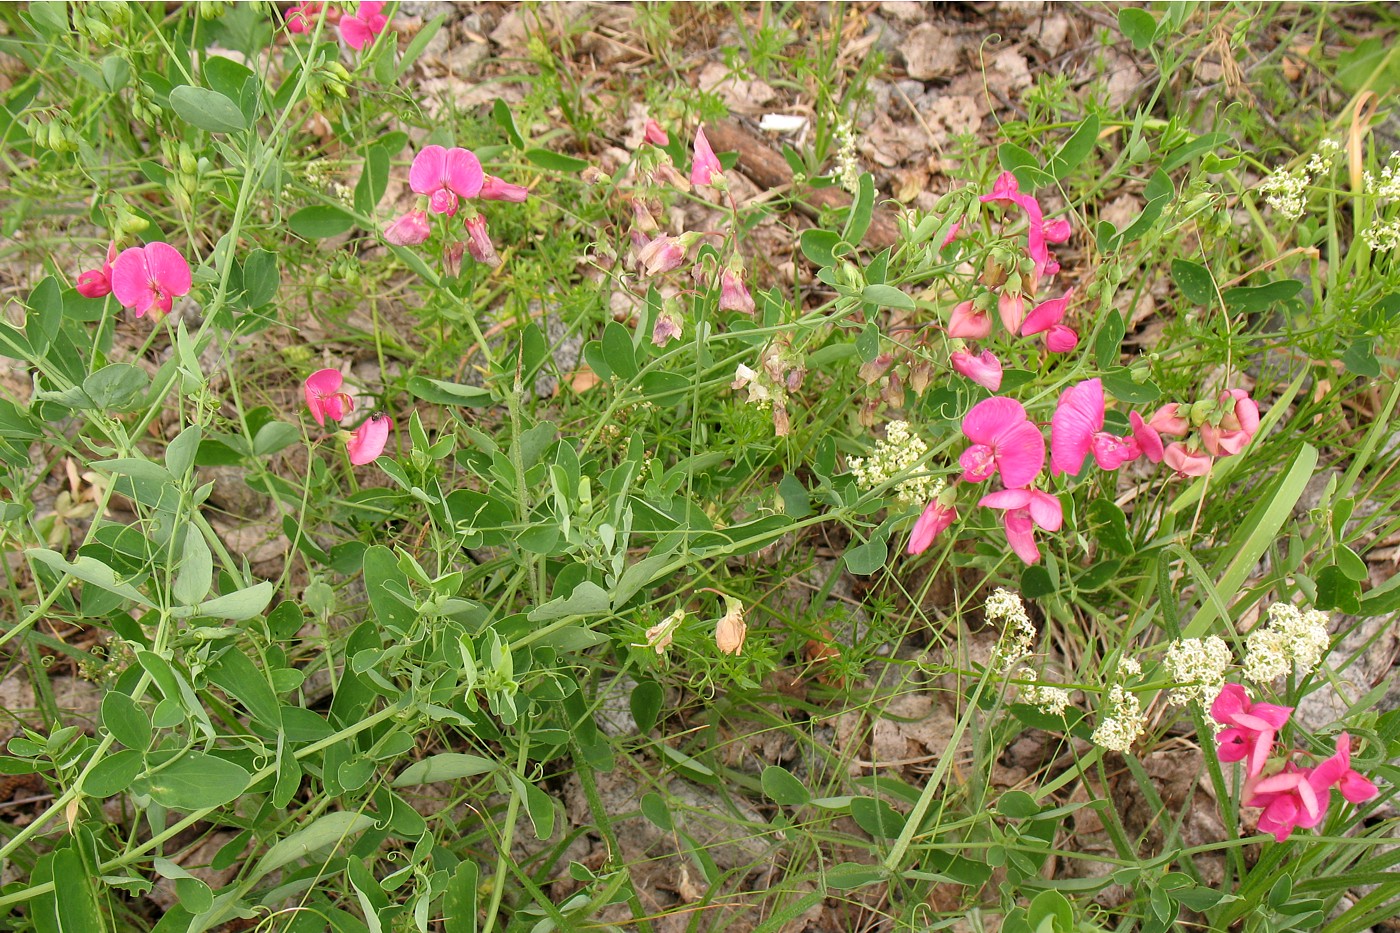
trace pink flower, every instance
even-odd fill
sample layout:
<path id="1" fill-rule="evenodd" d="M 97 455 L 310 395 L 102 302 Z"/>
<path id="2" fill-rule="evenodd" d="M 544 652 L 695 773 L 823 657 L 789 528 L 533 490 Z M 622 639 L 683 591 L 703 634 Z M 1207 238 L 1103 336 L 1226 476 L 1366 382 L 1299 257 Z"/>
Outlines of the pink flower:
<path id="1" fill-rule="evenodd" d="M 677 309 L 669 302 L 665 302 L 659 311 L 653 329 L 652 340 L 653 346 L 664 347 L 671 341 L 681 336 L 683 327 L 683 321 Z"/>
<path id="2" fill-rule="evenodd" d="M 1220 417 L 1218 425 L 1207 422 L 1200 427 L 1202 442 L 1207 451 L 1216 456 L 1228 456 L 1238 454 L 1251 440 L 1259 427 L 1259 413 L 1258 406 L 1243 389 L 1231 389 L 1221 393 L 1219 402 L 1224 414 Z"/>
<path id="3" fill-rule="evenodd" d="M 1230 683 L 1224 686 L 1211 705 L 1211 716 L 1219 723 L 1227 727 L 1216 735 L 1218 745 L 1217 756 L 1221 762 L 1236 762 L 1247 758 L 1246 775 L 1252 778 L 1261 773 L 1268 758 L 1277 732 L 1286 723 L 1293 708 L 1264 703 L 1252 703 L 1242 685 Z"/>
<path id="4" fill-rule="evenodd" d="M 315 0 L 307 0 L 288 8 L 286 15 L 286 26 L 289 32 L 298 34 L 309 33 L 314 30 L 317 19 L 322 17 L 332 24 L 339 21 L 341 17 L 341 11 L 334 7 L 326 8 L 326 4 Z"/>
<path id="5" fill-rule="evenodd" d="M 104 263 L 101 270 L 91 270 L 80 273 L 77 279 L 75 287 L 76 291 L 85 298 L 100 298 L 110 294 L 112 290 L 111 281 L 113 263 L 117 255 L 115 243 L 110 243 Z"/>
<path id="6" fill-rule="evenodd" d="M 490 239 L 485 219 L 482 215 L 474 213 L 465 220 L 465 228 L 468 235 L 467 250 L 474 260 L 489 266 L 499 265 L 500 261 L 493 244 Z"/>
<path id="7" fill-rule="evenodd" d="M 449 149 L 436 145 L 426 147 L 417 154 L 410 169 L 410 187 L 415 193 L 429 197 L 432 212 L 452 216 L 458 211 L 459 198 L 474 198 L 482 189 L 485 177 L 479 160 L 471 151 L 458 147 Z"/>
<path id="8" fill-rule="evenodd" d="M 407 212 L 389 224 L 384 231 L 384 239 L 391 244 L 401 246 L 416 246 L 426 241 L 431 236 L 431 226 L 426 211 L 414 209 Z"/>
<path id="9" fill-rule="evenodd" d="M 135 311 L 138 318 L 153 308 L 166 314 L 171 310 L 174 298 L 188 294 L 192 286 L 192 274 L 189 264 L 174 248 L 163 242 L 155 242 L 142 247 L 133 247 L 125 250 L 113 261 L 110 279 L 112 291 L 123 306 Z"/>
<path id="10" fill-rule="evenodd" d="M 1148 424 L 1160 434 L 1172 436 L 1185 436 L 1190 429 L 1190 421 L 1180 413 L 1182 407 L 1174 403 L 1169 403 L 1160 407 L 1149 420 Z"/>
<path id="11" fill-rule="evenodd" d="M 949 323 L 946 331 L 949 336 L 968 339 L 986 339 L 991 333 L 991 320 L 986 311 L 977 308 L 971 299 L 959 303 L 952 310 Z"/>
<path id="12" fill-rule="evenodd" d="M 1206 476 L 1210 471 L 1212 460 L 1210 454 L 1191 448 L 1180 442 L 1174 442 L 1166 446 L 1162 460 L 1181 478 Z"/>
<path id="13" fill-rule="evenodd" d="M 1085 456 L 1092 451 L 1097 464 L 1104 469 L 1116 469 L 1141 454 L 1135 440 L 1103 432 L 1105 401 L 1101 381 L 1097 378 L 1081 382 L 1065 390 L 1060 397 L 1051 424 L 1051 475 L 1063 473 L 1076 474 L 1082 469 Z"/>
<path id="14" fill-rule="evenodd" d="M 1071 226 L 1068 218 L 1058 218 L 1058 219 L 1046 222 L 1043 226 L 1044 239 L 1047 243 L 1058 244 L 1066 242 L 1071 234 Z"/>
<path id="15" fill-rule="evenodd" d="M 929 503 L 913 527 L 907 547 L 907 553 L 912 555 L 922 553 L 931 545 L 935 537 L 953 524 L 958 518 L 956 510 L 952 505 L 945 505 L 936 499 Z"/>
<path id="16" fill-rule="evenodd" d="M 1315 772 L 1316 779 L 1327 787 L 1336 786 L 1344 798 L 1351 803 L 1361 803 L 1376 797 L 1379 792 L 1375 784 L 1369 779 L 1352 769 L 1350 765 L 1350 734 L 1343 732 L 1336 738 L 1334 755 L 1319 764 Z"/>
<path id="17" fill-rule="evenodd" d="M 687 249 L 679 237 L 666 235 L 653 239 L 638 251 L 638 260 L 645 274 L 650 276 L 672 271 L 685 262 Z"/>
<path id="18" fill-rule="evenodd" d="M 483 182 L 479 192 L 481 198 L 487 200 L 495 200 L 519 203 L 527 200 L 529 192 L 526 187 L 509 183 L 490 175 L 483 175 Z"/>
<path id="19" fill-rule="evenodd" d="M 1296 827 L 1312 828 L 1322 821 L 1330 801 L 1330 790 L 1325 786 L 1319 786 L 1314 769 L 1301 768 L 1291 762 L 1286 762 L 1283 771 L 1247 784 L 1244 806 L 1264 808 L 1257 825 L 1259 830 L 1273 835 L 1278 842 L 1284 841 Z"/>
<path id="20" fill-rule="evenodd" d="M 1003 522 L 1008 542 L 1014 552 L 1028 565 L 1039 562 L 1040 554 L 1033 535 L 1036 527 L 1052 532 L 1060 529 L 1063 519 L 1062 505 L 1057 498 L 1041 491 L 1021 488 L 1003 490 L 984 496 L 978 505 L 1004 510 Z"/>
<path id="21" fill-rule="evenodd" d="M 1164 452 L 1164 446 L 1159 433 L 1136 412 L 1130 412 L 1129 417 L 1133 438 L 1141 452 L 1151 463 L 1158 463 L 1163 460 Z"/>
<path id="22" fill-rule="evenodd" d="M 663 147 L 668 146 L 670 142 L 668 134 L 655 119 L 648 119 L 645 124 L 643 137 L 644 141 L 654 146 Z"/>
<path id="23" fill-rule="evenodd" d="M 756 305 L 743 280 L 743 269 L 730 266 L 722 270 L 720 278 L 721 295 L 719 305 L 720 310 L 730 310 L 753 316 L 756 311 Z"/>
<path id="24" fill-rule="evenodd" d="M 698 129 L 694 145 L 693 161 L 689 180 L 694 186 L 713 185 L 717 187 L 723 183 L 722 166 L 705 136 L 703 126 Z"/>
<path id="25" fill-rule="evenodd" d="M 1059 298 L 1047 300 L 1039 304 L 1025 316 L 1019 332 L 1024 337 L 1048 331 L 1052 327 L 1061 323 L 1065 315 L 1068 304 L 1073 294 L 1073 288 Z"/>
<path id="26" fill-rule="evenodd" d="M 997 392 L 1001 384 L 1003 373 L 1002 365 L 995 355 L 988 350 L 984 350 L 976 357 L 967 351 L 959 350 L 950 354 L 950 364 L 955 371 L 992 392 Z"/>
<path id="27" fill-rule="evenodd" d="M 1076 331 L 1069 327 L 1061 324 L 1054 324 L 1045 333 L 1044 339 L 1047 350 L 1052 353 L 1067 353 L 1073 351 L 1078 344 L 1079 337 Z"/>
<path id="28" fill-rule="evenodd" d="M 1004 292 L 998 298 L 998 312 L 1003 325 L 1009 334 L 1015 334 L 1019 332 L 1026 318 L 1027 313 L 1025 297 L 1021 294 Z"/>
<path id="29" fill-rule="evenodd" d="M 354 408 L 353 399 L 346 393 L 341 391 L 344 377 L 339 370 L 326 368 L 309 375 L 304 383 L 304 394 L 307 405 L 313 417 L 319 425 L 324 426 L 327 418 L 338 422 L 348 415 Z"/>
<path id="30" fill-rule="evenodd" d="M 385 412 L 375 412 L 351 434 L 347 443 L 347 452 L 352 465 L 362 465 L 370 463 L 379 457 L 385 449 L 394 422 Z"/>
<path id="31" fill-rule="evenodd" d="M 384 3 L 379 0 L 361 0 L 355 14 L 342 16 L 339 25 L 341 38 L 352 48 L 359 50 L 373 43 L 375 39 L 387 26 L 387 17 L 381 13 Z"/>
<path id="32" fill-rule="evenodd" d="M 962 421 L 962 431 L 973 443 L 960 457 L 964 481 L 979 482 L 987 479 L 999 471 L 1003 482 L 1008 488 L 1023 487 L 1029 484 L 1041 470 L 1045 457 L 1045 442 L 1040 430 L 1028 420 L 1024 407 L 1013 399 L 995 396 L 973 406 Z"/>
<path id="33" fill-rule="evenodd" d="M 940 251 L 944 250 L 955 241 L 960 230 L 961 221 L 957 221 L 952 224 L 944 238 L 941 242 L 939 247 Z"/>
<path id="34" fill-rule="evenodd" d="M 991 193 L 979 197 L 983 203 L 995 202 L 1012 203 L 1019 203 L 1019 183 L 1013 172 L 1005 171 L 995 179 Z"/>

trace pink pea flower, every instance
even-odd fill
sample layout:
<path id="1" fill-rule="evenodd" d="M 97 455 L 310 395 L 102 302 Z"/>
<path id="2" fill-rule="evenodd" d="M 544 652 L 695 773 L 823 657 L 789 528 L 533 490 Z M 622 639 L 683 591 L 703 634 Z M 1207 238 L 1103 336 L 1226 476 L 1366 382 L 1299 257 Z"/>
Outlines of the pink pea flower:
<path id="1" fill-rule="evenodd" d="M 347 442 L 347 452 L 352 465 L 364 465 L 372 462 L 383 453 L 394 423 L 388 414 L 381 412 L 375 412 L 351 434 Z"/>
<path id="2" fill-rule="evenodd" d="M 337 23 L 341 17 L 341 11 L 337 8 L 315 0 L 308 0 L 288 8 L 285 21 L 288 31 L 298 34 L 310 33 L 314 30 L 317 18 L 322 18 L 331 23 Z"/>
<path id="3" fill-rule="evenodd" d="M 1352 769 L 1350 765 L 1350 749 L 1351 741 L 1348 733 L 1344 732 L 1336 737 L 1334 755 L 1319 764 L 1315 772 L 1316 779 L 1328 786 L 1335 786 L 1346 800 L 1352 803 L 1361 803 L 1376 797 L 1379 792 L 1374 782 Z"/>
<path id="4" fill-rule="evenodd" d="M 656 120 L 649 118 L 645 124 L 643 137 L 644 141 L 654 146 L 663 147 L 668 146 L 670 142 L 669 136 L 665 130 Z"/>
<path id="5" fill-rule="evenodd" d="M 1286 762 L 1282 771 L 1246 785 L 1245 806 L 1264 808 L 1258 822 L 1259 830 L 1273 835 L 1278 842 L 1284 841 L 1295 828 L 1313 828 L 1321 822 L 1330 802 L 1330 790 L 1318 781 L 1315 769 L 1300 767 L 1291 762 Z"/>
<path id="6" fill-rule="evenodd" d="M 342 391 L 344 376 L 339 370 L 327 368 L 320 370 L 308 376 L 304 383 L 304 394 L 307 405 L 313 417 L 319 425 L 324 426 L 327 418 L 338 422 L 347 416 L 354 408 L 353 400 L 348 393 Z"/>
<path id="7" fill-rule="evenodd" d="M 1252 703 L 1243 685 L 1230 683 L 1224 686 L 1211 705 L 1211 716 L 1219 723 L 1227 727 L 1216 735 L 1218 759 L 1223 762 L 1233 762 L 1247 759 L 1246 773 L 1251 779 L 1261 773 L 1267 761 L 1277 732 L 1287 721 L 1293 708 L 1264 703 Z"/>
<path id="8" fill-rule="evenodd" d="M 994 354 L 987 350 L 974 357 L 970 352 L 959 350 L 951 353 L 949 361 L 954 370 L 968 379 L 992 392 L 998 391 L 1003 378 L 1003 366 Z"/>
<path id="9" fill-rule="evenodd" d="M 80 273 L 76 281 L 75 290 L 85 298 L 100 298 L 110 294 L 112 290 L 111 281 L 113 263 L 117 255 L 115 243 L 110 243 L 104 263 L 101 270 L 91 270 Z"/>
<path id="10" fill-rule="evenodd" d="M 388 225 L 384 231 L 384 239 L 391 244 L 401 246 L 413 246 L 420 245 L 428 240 L 432 231 L 426 211 L 414 209 L 408 211 Z"/>
<path id="11" fill-rule="evenodd" d="M 188 262 L 174 248 L 163 242 L 154 242 L 142 247 L 131 247 L 121 252 L 113 262 L 110 279 L 111 289 L 123 307 L 134 310 L 139 318 L 152 308 L 166 314 L 171 311 L 174 298 L 188 294 L 192 286 L 192 273 Z"/>
<path id="12" fill-rule="evenodd" d="M 482 215 L 473 213 L 465 222 L 465 228 L 468 236 L 467 245 L 467 250 L 474 260 L 489 266 L 496 266 L 501 263 L 489 235 L 485 219 Z"/>
<path id="13" fill-rule="evenodd" d="M 1133 438 L 1141 452 L 1151 463 L 1158 463 L 1162 461 L 1164 456 L 1164 447 L 1160 434 L 1136 412 L 1130 412 L 1129 417 Z"/>
<path id="14" fill-rule="evenodd" d="M 973 443 L 960 457 L 963 481 L 980 482 L 999 472 L 1003 482 L 1009 488 L 1023 487 L 1029 484 L 1041 470 L 1045 459 L 1045 441 L 1038 427 L 1028 420 L 1024 407 L 1013 399 L 995 396 L 973 405 L 962 421 L 962 431 Z"/>
<path id="15" fill-rule="evenodd" d="M 1066 242 L 1071 236 L 1071 226 L 1068 218 L 1058 218 L 1044 224 L 1043 229 L 1045 241 L 1051 244 L 1060 244 Z"/>
<path id="16" fill-rule="evenodd" d="M 665 235 L 653 239 L 638 251 L 638 260 L 645 274 L 651 276 L 673 271 L 685 262 L 687 249 L 680 237 Z"/>
<path id="17" fill-rule="evenodd" d="M 985 339 L 990 335 L 992 326 L 989 314 L 984 310 L 977 308 L 971 299 L 959 303 L 953 308 L 946 331 L 949 336 L 968 339 Z"/>
<path id="18" fill-rule="evenodd" d="M 1249 443 L 1259 427 L 1259 413 L 1258 406 L 1243 389 L 1231 389 L 1221 393 L 1219 401 L 1225 413 L 1220 419 L 1218 426 L 1209 422 L 1202 424 L 1200 429 L 1202 442 L 1207 451 L 1216 456 L 1229 456 L 1237 454 Z"/>
<path id="19" fill-rule="evenodd" d="M 1111 470 L 1139 456 L 1141 451 L 1134 440 L 1104 432 L 1105 401 L 1101 380 L 1096 378 L 1081 382 L 1065 390 L 1061 395 L 1051 422 L 1051 475 L 1063 473 L 1076 474 L 1082 469 L 1085 456 L 1092 452 L 1096 462 L 1101 468 Z"/>
<path id="20" fill-rule="evenodd" d="M 957 221 L 952 224 L 944 238 L 941 242 L 939 247 L 940 251 L 944 250 L 955 241 L 960 230 L 961 221 Z"/>
<path id="21" fill-rule="evenodd" d="M 959 518 L 955 507 L 943 504 L 939 499 L 934 499 L 927 506 L 913 527 L 907 547 L 907 553 L 911 555 L 919 554 L 926 550 L 937 536 L 951 526 Z"/>
<path id="22" fill-rule="evenodd" d="M 528 197 L 529 191 L 526 187 L 509 183 L 490 175 L 483 175 L 483 182 L 479 192 L 481 198 L 487 200 L 495 200 L 519 203 L 524 202 Z"/>
<path id="23" fill-rule="evenodd" d="M 1051 299 L 1040 303 L 1025 316 L 1019 332 L 1023 336 L 1030 336 L 1047 331 L 1062 322 L 1066 314 L 1067 306 L 1073 295 L 1073 288 L 1059 298 Z"/>
<path id="24" fill-rule="evenodd" d="M 980 200 L 984 203 L 994 202 L 1013 203 L 1019 203 L 1019 184 L 1015 174 L 1009 171 L 1003 171 L 997 178 L 990 193 L 980 196 Z"/>
<path id="25" fill-rule="evenodd" d="M 1079 335 L 1074 329 L 1062 324 L 1054 324 L 1045 332 L 1044 339 L 1047 350 L 1052 353 L 1067 353 L 1072 351 L 1077 347 L 1079 340 Z"/>
<path id="26" fill-rule="evenodd" d="M 693 160 L 689 180 L 694 186 L 712 185 L 719 188 L 724 182 L 721 164 L 707 140 L 702 127 L 698 128 L 694 146 Z"/>
<path id="27" fill-rule="evenodd" d="M 1015 334 L 1019 332 L 1027 316 L 1026 300 L 1023 294 L 1004 292 L 998 297 L 998 312 L 1002 323 L 1009 334 Z"/>
<path id="28" fill-rule="evenodd" d="M 418 194 L 428 196 L 430 209 L 436 213 L 452 216 L 457 212 L 460 198 L 473 198 L 481 191 L 485 177 L 479 160 L 472 151 L 457 147 L 449 149 L 436 145 L 424 147 L 415 157 L 410 170 L 410 189 Z"/>
<path id="29" fill-rule="evenodd" d="M 720 276 L 721 294 L 719 304 L 720 310 L 733 310 L 751 316 L 756 313 L 756 304 L 744 282 L 742 266 L 736 268 L 731 265 L 723 269 Z"/>
<path id="30" fill-rule="evenodd" d="M 1059 530 L 1063 521 L 1062 507 L 1058 498 L 1038 490 L 1015 488 L 1002 490 L 985 496 L 979 501 L 979 505 L 1004 510 L 1003 522 L 1008 542 L 1014 552 L 1027 564 L 1036 564 L 1041 557 L 1034 536 L 1036 527 L 1052 532 Z"/>
<path id="31" fill-rule="evenodd" d="M 1149 425 L 1160 434 L 1172 436 L 1184 436 L 1190 431 L 1190 421 L 1180 413 L 1183 406 L 1179 406 L 1175 403 L 1169 403 L 1160 407 L 1151 417 L 1148 421 Z"/>
<path id="32" fill-rule="evenodd" d="M 339 23 L 340 36 L 352 49 L 360 50 L 373 43 L 376 37 L 387 27 L 388 19 L 381 11 L 385 4 L 379 0 L 361 0 L 355 14 L 342 16 Z"/>
<path id="33" fill-rule="evenodd" d="M 1187 446 L 1180 442 L 1173 442 L 1165 447 L 1163 460 L 1180 478 L 1205 476 L 1210 472 L 1212 458 L 1209 454 Z"/>

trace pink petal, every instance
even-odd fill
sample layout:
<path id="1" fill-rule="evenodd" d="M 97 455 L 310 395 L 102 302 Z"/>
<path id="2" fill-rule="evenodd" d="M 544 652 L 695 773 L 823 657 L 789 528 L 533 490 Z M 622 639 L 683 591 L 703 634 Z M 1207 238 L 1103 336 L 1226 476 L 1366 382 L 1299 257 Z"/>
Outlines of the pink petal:
<path id="1" fill-rule="evenodd" d="M 1063 522 L 1063 509 L 1060 500 L 1055 496 L 1033 489 L 1030 493 L 1029 510 L 1030 516 L 1037 526 L 1046 531 L 1054 532 L 1059 530 Z"/>
<path id="2" fill-rule="evenodd" d="M 959 458 L 959 463 L 963 470 L 961 478 L 964 482 L 982 482 L 996 473 L 997 463 L 994 450 L 990 446 L 982 444 L 974 444 L 962 452 Z"/>
<path id="3" fill-rule="evenodd" d="M 1244 686 L 1234 683 L 1226 683 L 1211 705 L 1210 714 L 1220 724 L 1233 724 L 1235 715 L 1249 708 L 1250 701 Z"/>
<path id="4" fill-rule="evenodd" d="M 953 308 L 946 331 L 948 336 L 976 340 L 985 339 L 990 335 L 992 327 L 990 316 L 984 311 L 977 309 L 972 301 L 968 300 L 958 304 Z"/>
<path id="5" fill-rule="evenodd" d="M 518 203 L 524 202 L 528 197 L 529 191 L 526 187 L 509 183 L 490 175 L 484 175 L 479 195 L 484 200 L 497 200 Z"/>
<path id="6" fill-rule="evenodd" d="M 1244 730 L 1237 728 L 1228 728 L 1217 734 L 1216 739 L 1218 743 L 1217 758 L 1222 762 L 1236 762 L 1244 759 L 1248 752 L 1247 734 Z"/>
<path id="7" fill-rule="evenodd" d="M 1010 488 L 1023 487 L 1032 482 L 1042 469 L 1046 455 L 1045 440 L 1039 428 L 1028 421 L 1023 421 L 1011 429 L 996 445 L 996 456 L 1003 483 Z"/>
<path id="8" fill-rule="evenodd" d="M 1008 542 L 1014 553 L 1028 565 L 1037 563 L 1041 557 L 1034 538 L 1034 526 L 1030 517 L 1023 509 L 1013 509 L 1006 512 L 1004 516 L 1004 526 Z"/>
<path id="9" fill-rule="evenodd" d="M 958 350 L 950 355 L 950 364 L 955 371 L 992 392 L 996 392 L 999 388 L 1003 377 L 1003 368 L 999 360 L 990 351 L 984 350 L 976 357 L 965 351 Z"/>
<path id="10" fill-rule="evenodd" d="M 907 549 L 907 554 L 920 554 L 929 547 L 937 535 L 948 528 L 957 518 L 956 510 L 949 506 L 945 506 L 935 500 L 930 502 L 913 527 Z"/>
<path id="11" fill-rule="evenodd" d="M 474 153 L 464 148 L 454 147 L 445 153 L 445 173 L 443 179 L 445 186 L 461 197 L 468 198 L 474 197 L 480 192 L 484 182 L 484 174 L 480 161 Z"/>
<path id="12" fill-rule="evenodd" d="M 1049 330 L 1051 326 L 1061 323 L 1065 315 L 1068 304 L 1073 294 L 1072 288 L 1059 298 L 1048 300 L 1040 303 L 1026 316 L 1020 330 L 1021 336 L 1029 336 Z"/>
<path id="13" fill-rule="evenodd" d="M 1011 510 L 1028 508 L 1031 500 L 1031 492 L 1023 487 L 1013 489 L 1005 489 L 985 495 L 979 500 L 978 505 L 982 507 Z"/>
<path id="14" fill-rule="evenodd" d="M 163 242 L 152 242 L 145 247 L 145 259 L 152 278 L 167 295 L 182 296 L 188 294 L 192 286 L 192 271 L 187 261 L 177 250 Z"/>
<path id="15" fill-rule="evenodd" d="M 409 178 L 411 190 L 418 194 L 429 195 L 441 187 L 445 176 L 446 152 L 443 146 L 431 145 L 421 150 L 415 157 L 411 166 Z"/>
<path id="16" fill-rule="evenodd" d="M 386 414 L 374 414 L 352 434 L 347 446 L 350 462 L 355 465 L 362 465 L 372 462 L 382 453 L 387 443 L 392 425 L 392 420 Z"/>
<path id="17" fill-rule="evenodd" d="M 1260 831 L 1273 834 L 1277 842 L 1283 842 L 1291 833 L 1297 824 L 1298 804 L 1292 797 L 1282 796 L 1271 802 L 1260 816 L 1258 827 Z"/>
<path id="18" fill-rule="evenodd" d="M 1272 750 L 1274 735 L 1272 729 L 1267 731 L 1252 732 L 1249 739 L 1249 758 L 1247 768 L 1247 774 L 1252 777 L 1262 773 L 1263 769 Z"/>
<path id="19" fill-rule="evenodd" d="M 368 24 L 358 17 L 353 15 L 342 17 L 338 27 L 342 40 L 350 47 L 356 50 L 360 50 L 372 43 L 375 35 Z"/>
<path id="20" fill-rule="evenodd" d="M 1048 351 L 1052 353 L 1062 354 L 1072 352 L 1079 344 L 1079 335 L 1073 328 L 1060 324 L 1054 324 L 1045 333 L 1045 344 Z"/>
<path id="21" fill-rule="evenodd" d="M 136 311 L 138 316 L 143 315 L 155 301 L 155 295 L 151 287 L 151 278 L 147 266 L 145 252 L 142 247 L 131 247 L 121 252 L 114 262 L 111 280 L 112 291 L 123 306 Z"/>
<path id="22" fill-rule="evenodd" d="M 1377 787 L 1372 781 L 1353 770 L 1348 770 L 1341 778 L 1338 785 L 1339 791 L 1346 800 L 1352 803 L 1361 803 L 1376 797 L 1379 792 Z"/>
<path id="23" fill-rule="evenodd" d="M 1093 435 L 1102 428 L 1104 416 L 1104 398 L 1101 380 L 1091 378 L 1067 389 L 1061 395 L 1051 421 L 1051 475 L 1063 473 L 1078 474 L 1091 447 Z"/>
<path id="24" fill-rule="evenodd" d="M 1002 293 L 998 300 L 998 312 L 1003 325 L 1009 334 L 1016 334 L 1022 326 L 1026 316 L 1026 302 L 1024 296 L 1020 294 Z"/>
<path id="25" fill-rule="evenodd" d="M 1275 730 L 1280 729 L 1286 724 L 1294 708 L 1266 703 L 1255 703 L 1249 710 L 1250 714 L 1262 720 Z"/>
<path id="26" fill-rule="evenodd" d="M 1017 400 L 996 396 L 982 401 L 973 406 L 962 420 L 962 431 L 972 442 L 993 446 L 1016 425 L 1027 423 L 1027 417 L 1024 407 Z"/>
<path id="27" fill-rule="evenodd" d="M 1130 412 L 1129 419 L 1132 429 L 1133 436 L 1142 452 L 1150 462 L 1157 463 L 1163 459 L 1164 447 L 1160 434 L 1136 412 Z"/>

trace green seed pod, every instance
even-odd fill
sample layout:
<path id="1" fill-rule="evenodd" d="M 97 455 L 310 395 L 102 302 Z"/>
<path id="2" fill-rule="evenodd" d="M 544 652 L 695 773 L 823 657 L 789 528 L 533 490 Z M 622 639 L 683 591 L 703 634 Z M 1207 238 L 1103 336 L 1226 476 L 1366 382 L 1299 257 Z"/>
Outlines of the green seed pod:
<path id="1" fill-rule="evenodd" d="M 134 234 L 145 230 L 149 225 L 149 221 L 142 217 L 133 213 L 123 205 L 118 208 L 118 218 L 116 226 L 122 234 Z"/>
<path id="2" fill-rule="evenodd" d="M 183 174 L 191 176 L 195 175 L 197 171 L 197 161 L 189 145 L 182 141 L 178 150 L 178 157 L 180 170 Z"/>

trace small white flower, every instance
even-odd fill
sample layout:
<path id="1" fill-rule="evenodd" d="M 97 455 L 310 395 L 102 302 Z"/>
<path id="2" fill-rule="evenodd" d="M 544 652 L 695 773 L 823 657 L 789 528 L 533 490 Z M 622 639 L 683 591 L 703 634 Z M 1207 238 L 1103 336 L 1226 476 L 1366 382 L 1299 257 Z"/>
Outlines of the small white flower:
<path id="1" fill-rule="evenodd" d="M 992 653 L 990 663 L 997 671 L 1006 672 L 1030 655 L 1037 633 L 1027 614 L 1020 597 L 1015 593 L 999 586 L 984 603 L 984 611 L 987 622 L 1002 625 L 1002 634 Z"/>
<path id="2" fill-rule="evenodd" d="M 1371 250 L 1378 253 L 1387 252 L 1394 252 L 1400 249 L 1400 219 L 1388 222 L 1376 221 L 1362 231 L 1361 236 Z M 1397 188 L 1400 188 L 1400 179 L 1397 179 Z M 1399 190 L 1396 196 L 1400 196 Z"/>
<path id="3" fill-rule="evenodd" d="M 1320 662 L 1330 644 L 1329 617 L 1316 609 L 1303 612 L 1290 604 L 1279 602 L 1268 607 L 1268 622 L 1262 627 L 1256 627 L 1246 638 L 1246 647 L 1243 669 L 1244 676 L 1255 683 L 1268 683 L 1293 671 L 1299 678 L 1311 672 Z"/>
<path id="4" fill-rule="evenodd" d="M 1142 715 L 1140 700 L 1118 684 L 1110 689 L 1108 700 L 1101 709 L 1101 718 L 1090 738 L 1093 743 L 1108 750 L 1126 753 L 1145 730 L 1145 721 Z"/>
<path id="5" fill-rule="evenodd" d="M 1186 639 L 1173 642 L 1168 648 L 1164 663 L 1168 673 L 1177 685 L 1169 694 L 1168 701 L 1175 705 L 1185 705 L 1195 700 L 1208 707 L 1222 689 L 1233 658 L 1227 644 L 1219 636 L 1210 636 L 1204 639 Z"/>
<path id="6" fill-rule="evenodd" d="M 861 489 L 870 490 L 894 481 L 899 476 L 916 471 L 919 462 L 928 452 L 928 445 L 911 430 L 905 421 L 892 421 L 886 427 L 886 438 L 877 442 L 869 458 L 852 458 L 847 462 Z M 925 474 L 915 476 L 899 481 L 893 490 L 900 505 L 922 507 L 935 498 L 944 490 L 944 479 Z"/>
<path id="7" fill-rule="evenodd" d="M 770 113 L 762 117 L 759 124 L 761 130 L 782 134 L 790 134 L 797 133 L 805 129 L 809 122 L 806 116 Z"/>
<path id="8" fill-rule="evenodd" d="M 1056 716 L 1063 716 L 1071 698 L 1069 690 L 1052 684 L 1041 684 L 1029 683 L 1019 686 L 1019 698 L 1021 702 L 1038 707 L 1044 713 Z M 1017 679 L 1035 680 L 1037 675 L 1028 668 L 1022 668 L 1017 673 Z"/>
<path id="9" fill-rule="evenodd" d="M 1119 661 L 1118 667 L 1122 676 L 1127 677 L 1133 677 L 1140 676 L 1142 672 L 1141 663 L 1135 658 L 1127 656 L 1123 656 Z"/>

